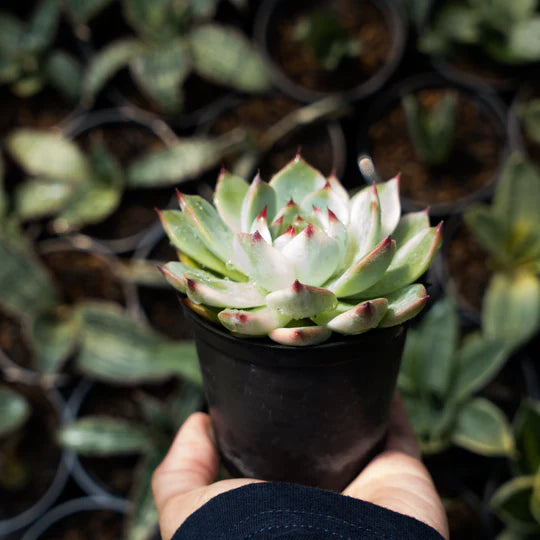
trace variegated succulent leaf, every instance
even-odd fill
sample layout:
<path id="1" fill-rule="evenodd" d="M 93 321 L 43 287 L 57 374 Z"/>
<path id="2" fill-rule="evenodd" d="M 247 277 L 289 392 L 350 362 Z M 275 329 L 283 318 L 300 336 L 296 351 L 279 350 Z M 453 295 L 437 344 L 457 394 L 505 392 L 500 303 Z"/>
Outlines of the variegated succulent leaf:
<path id="1" fill-rule="evenodd" d="M 178 249 L 180 262 L 170 262 L 159 268 L 169 283 L 186 296 L 184 303 L 209 320 L 220 323 L 236 336 L 267 337 L 284 346 L 314 346 L 327 340 L 333 332 L 348 335 L 360 334 L 375 328 L 402 324 L 419 313 L 429 298 L 423 285 L 414 283 L 428 268 L 441 243 L 441 224 L 431 228 L 427 210 L 402 216 L 399 195 L 399 175 L 386 182 L 366 186 L 351 197 L 334 174 L 326 178 L 298 155 L 266 183 L 258 174 L 251 183 L 224 170 L 220 174 L 212 204 L 199 197 L 179 194 L 180 209 L 160 212 L 162 222 L 171 242 Z"/>

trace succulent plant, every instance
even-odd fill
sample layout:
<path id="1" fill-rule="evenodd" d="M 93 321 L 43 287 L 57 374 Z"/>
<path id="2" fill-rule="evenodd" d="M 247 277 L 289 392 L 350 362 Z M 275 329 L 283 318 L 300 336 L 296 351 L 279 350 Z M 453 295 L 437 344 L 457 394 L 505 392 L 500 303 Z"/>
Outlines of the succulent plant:
<path id="1" fill-rule="evenodd" d="M 364 188 L 351 198 L 334 174 L 327 179 L 298 156 L 266 183 L 257 175 L 251 184 L 223 170 L 219 177 L 214 197 L 214 206 L 200 197 L 177 193 L 181 210 L 160 211 L 162 223 L 173 245 L 179 250 L 180 262 L 169 262 L 160 268 L 165 277 L 176 289 L 187 295 L 186 301 L 192 309 L 240 336 L 268 336 L 276 342 L 287 345 L 311 345 L 324 342 L 335 332 L 346 335 L 360 334 L 373 328 L 399 325 L 420 312 L 428 299 L 424 285 L 413 283 L 427 269 L 441 242 L 441 224 L 431 228 L 426 211 L 407 214 L 400 219 L 399 178 Z"/>
<path id="2" fill-rule="evenodd" d="M 456 118 L 457 96 L 455 92 L 447 91 L 439 104 L 429 108 L 422 106 L 414 94 L 408 94 L 402 98 L 402 105 L 405 115 L 408 130 L 416 155 L 425 163 L 432 166 L 439 165 L 447 161 L 452 151 L 455 139 Z"/>
<path id="3" fill-rule="evenodd" d="M 446 55 L 455 53 L 464 47 L 480 47 L 483 52 L 494 60 L 509 65 L 540 61 L 540 41 L 538 37 L 540 30 L 540 17 L 537 0 L 509 2 L 485 0 L 449 1 L 442 2 L 435 15 L 433 26 L 420 38 L 420 48 L 425 52 Z"/>

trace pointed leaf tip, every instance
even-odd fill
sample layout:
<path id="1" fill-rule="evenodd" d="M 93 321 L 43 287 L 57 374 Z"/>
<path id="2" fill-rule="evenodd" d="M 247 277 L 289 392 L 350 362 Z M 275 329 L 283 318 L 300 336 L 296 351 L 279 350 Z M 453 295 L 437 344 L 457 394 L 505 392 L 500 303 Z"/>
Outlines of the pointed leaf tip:
<path id="1" fill-rule="evenodd" d="M 328 209 L 328 215 L 329 221 L 334 222 L 338 221 L 338 219 L 335 213 L 329 208 Z"/>
<path id="2" fill-rule="evenodd" d="M 315 229 L 313 225 L 311 223 L 307 225 L 304 231 L 307 238 L 311 238 L 314 234 L 315 233 Z"/>
<path id="3" fill-rule="evenodd" d="M 300 282 L 299 280 L 295 280 L 292 286 L 292 290 L 296 293 L 300 293 L 304 288 L 304 287 Z"/>
<path id="4" fill-rule="evenodd" d="M 185 195 L 176 188 L 175 192 L 176 194 L 177 199 L 180 205 L 183 205 L 185 201 L 184 196 Z"/>
<path id="5" fill-rule="evenodd" d="M 285 234 L 291 235 L 289 236 L 294 237 L 296 234 L 296 230 L 294 226 L 292 225 L 291 225 L 286 229 Z"/>
<path id="6" fill-rule="evenodd" d="M 258 243 L 259 242 L 264 241 L 264 239 L 258 230 L 252 235 L 252 240 L 254 243 Z"/>
<path id="7" fill-rule="evenodd" d="M 257 219 L 267 219 L 267 215 L 268 205 L 265 205 L 263 209 L 261 211 L 257 217 Z"/>
<path id="8" fill-rule="evenodd" d="M 291 197 L 286 205 L 286 207 L 296 206 L 296 204 L 293 198 Z"/>

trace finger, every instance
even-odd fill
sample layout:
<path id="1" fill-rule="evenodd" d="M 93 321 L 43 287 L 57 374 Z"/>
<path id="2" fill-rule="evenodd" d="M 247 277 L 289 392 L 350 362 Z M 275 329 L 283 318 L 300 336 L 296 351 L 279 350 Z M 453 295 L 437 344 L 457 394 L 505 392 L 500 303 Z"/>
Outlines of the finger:
<path id="1" fill-rule="evenodd" d="M 389 418 L 388 427 L 387 438 L 385 446 L 385 450 L 395 450 L 406 454 L 417 459 L 421 459 L 421 452 L 415 436 L 413 428 L 407 414 L 402 397 L 396 389 L 391 407 Z"/>
<path id="2" fill-rule="evenodd" d="M 155 499 L 158 509 L 173 496 L 193 489 L 211 484 L 216 478 L 219 466 L 219 455 L 213 441 L 209 415 L 202 413 L 195 413 L 188 418 L 177 434 L 169 451 L 154 473 L 152 484 Z"/>

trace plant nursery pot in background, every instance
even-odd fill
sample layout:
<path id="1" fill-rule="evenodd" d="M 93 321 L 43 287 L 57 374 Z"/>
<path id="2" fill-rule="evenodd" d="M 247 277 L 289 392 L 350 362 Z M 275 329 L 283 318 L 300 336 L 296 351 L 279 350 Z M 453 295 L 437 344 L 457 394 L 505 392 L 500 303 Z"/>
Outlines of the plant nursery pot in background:
<path id="1" fill-rule="evenodd" d="M 193 327 L 209 410 L 217 442 L 225 465 L 233 475 L 276 481 L 286 481 L 339 491 L 347 486 L 380 448 L 384 441 L 389 410 L 395 388 L 406 331 L 404 326 L 376 330 L 343 339 L 339 336 L 319 346 L 293 347 L 277 345 L 266 339 L 240 339 L 201 318 L 185 305 L 184 314 Z"/>

